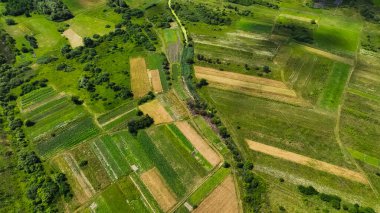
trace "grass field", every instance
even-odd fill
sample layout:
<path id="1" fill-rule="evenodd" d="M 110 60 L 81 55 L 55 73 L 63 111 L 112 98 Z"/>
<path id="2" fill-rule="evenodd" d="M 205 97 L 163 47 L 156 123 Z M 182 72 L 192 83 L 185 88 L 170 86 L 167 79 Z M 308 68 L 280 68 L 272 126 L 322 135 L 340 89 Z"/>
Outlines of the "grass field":
<path id="1" fill-rule="evenodd" d="M 150 210 L 148 206 L 143 197 L 138 190 L 130 177 L 124 177 L 116 183 L 108 187 L 87 206 L 84 212 L 94 212 L 92 211 L 101 212 L 147 212 Z"/>
<path id="2" fill-rule="evenodd" d="M 287 150 L 332 163 L 342 166 L 345 165 L 352 167 L 353 166 L 346 163 L 339 147 L 335 140 L 335 137 L 333 132 L 335 123 L 334 117 L 310 109 L 293 106 L 285 104 L 226 91 L 208 88 L 208 97 L 215 105 L 221 115 L 224 119 L 228 119 L 228 125 L 243 144 L 245 138 L 253 140 L 262 141 L 269 145 L 283 148 Z M 329 150 L 329 152 L 321 152 L 321 150 Z"/>
<path id="3" fill-rule="evenodd" d="M 113 181 L 119 179 L 120 177 L 128 175 L 132 171 L 128 162 L 122 154 L 120 147 L 110 136 L 104 136 L 99 139 L 95 140 L 92 144 L 92 148 L 98 157 L 104 168 L 106 168 L 108 174 Z"/>

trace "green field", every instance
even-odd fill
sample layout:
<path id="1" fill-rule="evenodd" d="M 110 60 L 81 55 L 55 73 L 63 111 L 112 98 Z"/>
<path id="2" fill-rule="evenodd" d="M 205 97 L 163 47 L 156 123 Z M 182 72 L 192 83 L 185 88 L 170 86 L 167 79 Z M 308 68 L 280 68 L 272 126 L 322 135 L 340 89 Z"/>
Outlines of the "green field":
<path id="1" fill-rule="evenodd" d="M 138 190 L 129 177 L 125 177 L 114 184 L 106 188 L 99 196 L 95 198 L 93 202 L 95 207 L 96 208 L 92 209 L 91 204 L 85 211 L 91 212 L 93 209 L 97 212 L 149 212 L 149 206 L 145 203 L 144 199 L 141 195 Z"/>
<path id="2" fill-rule="evenodd" d="M 86 118 L 76 120 L 78 121 L 73 122 L 63 129 L 53 135 L 47 136 L 48 138 L 36 144 L 36 148 L 39 154 L 46 156 L 50 156 L 55 153 L 62 150 L 70 148 L 77 144 L 89 139 L 97 135 L 100 131 L 98 127 L 94 123 L 91 117 L 84 117 Z"/>

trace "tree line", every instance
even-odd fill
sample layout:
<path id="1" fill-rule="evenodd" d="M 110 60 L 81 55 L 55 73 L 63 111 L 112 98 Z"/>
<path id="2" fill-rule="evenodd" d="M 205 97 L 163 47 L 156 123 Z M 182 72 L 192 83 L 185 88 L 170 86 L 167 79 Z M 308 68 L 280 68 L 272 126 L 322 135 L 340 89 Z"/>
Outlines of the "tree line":
<path id="1" fill-rule="evenodd" d="M 56 21 L 64 21 L 69 19 L 73 17 L 73 15 L 66 5 L 60 0 L 1 0 L 2 2 L 6 2 L 6 5 L 4 14 L 7 15 L 17 16 L 22 15 L 29 17 L 31 16 L 31 13 L 36 12 L 41 14 L 48 15 L 51 20 Z"/>

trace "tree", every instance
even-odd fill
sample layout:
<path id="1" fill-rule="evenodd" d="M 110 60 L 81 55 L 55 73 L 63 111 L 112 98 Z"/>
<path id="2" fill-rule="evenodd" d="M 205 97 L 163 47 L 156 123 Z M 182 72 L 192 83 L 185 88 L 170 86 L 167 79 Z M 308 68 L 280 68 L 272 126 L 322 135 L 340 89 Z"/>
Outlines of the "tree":
<path id="1" fill-rule="evenodd" d="M 72 102 L 77 105 L 81 105 L 85 102 L 78 97 L 78 96 L 72 96 L 71 99 Z"/>
<path id="2" fill-rule="evenodd" d="M 7 25 L 11 26 L 12 25 L 16 25 L 17 23 L 12 19 L 5 19 Z"/>
<path id="3" fill-rule="evenodd" d="M 35 122 L 34 122 L 30 120 L 26 120 L 25 123 L 26 128 L 27 127 L 31 127 L 31 126 L 35 125 Z"/>

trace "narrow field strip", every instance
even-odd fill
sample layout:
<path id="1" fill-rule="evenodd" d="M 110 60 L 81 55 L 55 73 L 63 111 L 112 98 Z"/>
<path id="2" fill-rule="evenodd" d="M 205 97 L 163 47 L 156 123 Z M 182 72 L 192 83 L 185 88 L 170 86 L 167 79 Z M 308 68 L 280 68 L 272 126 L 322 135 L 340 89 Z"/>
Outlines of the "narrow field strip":
<path id="1" fill-rule="evenodd" d="M 191 127 L 189 123 L 185 121 L 180 121 L 182 122 L 176 122 L 175 124 L 182 133 L 188 139 L 198 152 L 200 152 L 203 157 L 214 167 L 219 164 L 221 160 L 219 156 L 195 130 L 193 127 Z"/>
<path id="2" fill-rule="evenodd" d="M 198 66 L 194 66 L 194 67 L 196 74 L 201 74 L 213 76 L 222 77 L 227 79 L 231 79 L 241 81 L 252 83 L 260 85 L 264 85 L 279 88 L 288 89 L 288 87 L 282 82 L 274 80 L 263 78 L 237 73 L 225 71 L 221 71 L 211 68 Z"/>
<path id="3" fill-rule="evenodd" d="M 223 213 L 235 213 L 239 212 L 239 208 L 237 195 L 236 193 L 234 181 L 232 176 L 230 175 L 208 196 L 207 197 L 194 211 L 194 213 L 212 212 Z"/>
<path id="4" fill-rule="evenodd" d="M 311 47 L 305 45 L 297 44 L 297 45 L 301 47 L 305 50 L 318 55 L 328 58 L 332 60 L 347 64 L 353 66 L 354 64 L 354 60 L 349 58 L 347 58 L 333 54 L 329 52 Z"/>
<path id="5" fill-rule="evenodd" d="M 156 99 L 152 101 L 151 101 L 140 106 L 139 105 L 139 109 L 153 118 L 155 124 L 168 123 L 173 121 L 173 119 L 170 115 L 165 109 L 160 102 Z"/>
<path id="6" fill-rule="evenodd" d="M 150 78 L 152 87 L 154 92 L 156 93 L 160 93 L 163 92 L 163 88 L 161 82 L 159 70 L 150 70 L 149 73 Z"/>
<path id="7" fill-rule="evenodd" d="M 269 79 L 262 78 L 225 71 L 220 71 L 210 68 L 195 66 L 195 76 L 199 79 L 205 79 L 209 82 L 210 86 L 216 88 L 224 90 L 232 91 L 244 94 L 288 103 L 294 105 L 307 107 L 311 105 L 304 100 L 298 97 L 295 91 L 289 88 L 282 82 Z"/>
<path id="8" fill-rule="evenodd" d="M 111 119 L 106 122 L 100 124 L 102 127 L 107 125 L 126 115 L 131 112 L 135 110 L 135 108 L 132 109 L 121 114 Z"/>
<path id="9" fill-rule="evenodd" d="M 284 83 L 277 81 L 246 75 L 230 72 L 220 71 L 210 68 L 195 66 L 195 74 L 198 79 L 203 78 L 207 80 L 211 83 L 215 83 L 224 84 L 229 86 L 238 87 L 270 93 L 291 97 L 297 97 L 296 93 L 292 90 L 286 87 Z"/>
<path id="10" fill-rule="evenodd" d="M 175 205 L 177 201 L 174 195 L 169 189 L 166 185 L 163 179 L 156 168 L 154 168 L 150 170 L 146 172 L 145 172 L 141 175 L 141 179 L 151 193 L 162 209 L 164 212 L 168 211 L 171 207 Z"/>
<path id="11" fill-rule="evenodd" d="M 110 164 L 108 162 L 106 158 L 96 143 L 95 141 L 92 145 L 95 155 L 97 156 L 99 160 L 102 164 L 103 166 L 106 170 L 110 178 L 114 181 L 118 179 L 118 177 L 116 173 L 112 168 Z"/>
<path id="12" fill-rule="evenodd" d="M 253 141 L 246 139 L 246 141 L 250 149 L 259 152 L 296 163 L 306 166 L 311 167 L 315 169 L 339 176 L 347 179 L 365 184 L 369 184 L 367 178 L 363 174 L 341 167 L 321 161 L 301 155 L 291 152 L 286 151 L 278 148 Z"/>
<path id="13" fill-rule="evenodd" d="M 146 62 L 145 64 L 145 59 L 141 57 L 137 57 L 139 58 L 131 58 L 130 61 L 131 84 L 131 88 L 135 98 L 139 98 L 142 97 L 147 94 L 150 90 L 150 83 L 147 71 Z"/>

